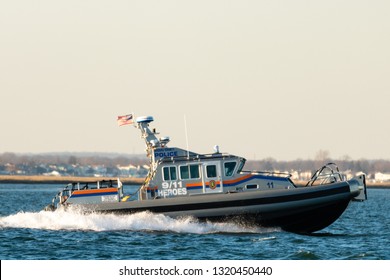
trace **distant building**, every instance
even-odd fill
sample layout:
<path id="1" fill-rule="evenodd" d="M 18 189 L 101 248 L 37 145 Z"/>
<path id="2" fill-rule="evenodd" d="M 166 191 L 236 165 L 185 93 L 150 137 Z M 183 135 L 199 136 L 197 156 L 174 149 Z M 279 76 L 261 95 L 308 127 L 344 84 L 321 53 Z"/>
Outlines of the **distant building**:
<path id="1" fill-rule="evenodd" d="M 48 173 L 45 173 L 42 175 L 47 176 L 53 176 L 57 177 L 62 175 L 57 171 L 54 170 Z"/>
<path id="2" fill-rule="evenodd" d="M 374 177 L 375 182 L 386 182 L 390 181 L 390 173 L 386 173 L 376 172 Z"/>

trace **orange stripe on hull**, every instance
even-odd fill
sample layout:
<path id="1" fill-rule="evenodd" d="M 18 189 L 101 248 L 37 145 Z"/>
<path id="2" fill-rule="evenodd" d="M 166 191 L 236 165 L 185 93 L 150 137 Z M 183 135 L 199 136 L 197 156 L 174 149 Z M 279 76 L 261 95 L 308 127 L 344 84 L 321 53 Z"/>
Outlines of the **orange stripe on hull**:
<path id="1" fill-rule="evenodd" d="M 250 174 L 248 175 L 242 176 L 242 177 L 231 180 L 222 181 L 224 182 L 222 183 L 227 185 L 230 184 L 235 184 L 241 181 L 251 178 L 253 176 Z M 196 183 L 192 183 L 186 184 L 187 189 L 188 188 L 199 187 L 203 186 L 202 182 L 198 182 Z M 216 184 L 220 184 L 220 181 L 216 181 Z M 209 186 L 209 182 L 206 182 L 206 186 Z"/>
<path id="2" fill-rule="evenodd" d="M 118 189 L 116 188 L 105 188 L 101 189 L 95 189 L 87 190 L 89 189 L 83 190 L 77 190 L 72 193 L 76 195 L 79 194 L 91 194 L 100 193 L 113 192 L 117 192 Z"/>

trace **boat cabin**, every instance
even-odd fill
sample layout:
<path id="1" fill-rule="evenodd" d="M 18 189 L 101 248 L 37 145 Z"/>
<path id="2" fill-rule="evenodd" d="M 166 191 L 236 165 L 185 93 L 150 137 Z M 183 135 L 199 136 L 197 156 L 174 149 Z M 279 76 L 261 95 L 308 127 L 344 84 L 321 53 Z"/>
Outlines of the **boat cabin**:
<path id="1" fill-rule="evenodd" d="M 60 204 L 91 204 L 102 203 L 117 202 L 127 200 L 123 193 L 122 184 L 118 178 L 117 180 L 104 180 L 92 182 L 76 182 L 68 184 L 63 190 L 61 190 L 53 200 L 53 205 L 57 198 Z"/>
<path id="2" fill-rule="evenodd" d="M 149 173 L 139 193 L 139 200 L 167 198 L 181 196 L 200 195 L 218 193 L 238 192 L 265 189 L 263 190 L 279 188 L 283 189 L 295 187 L 288 173 L 262 172 L 258 172 L 242 171 L 246 161 L 244 158 L 228 154 L 220 153 L 217 146 L 214 154 L 200 154 L 174 147 L 166 147 L 169 141 L 169 137 L 157 138 L 155 130 L 149 129 L 149 124 L 154 118 L 149 116 L 136 119 L 137 126 L 141 131 L 146 143 L 146 148 L 147 154 L 150 160 L 150 168 Z"/>

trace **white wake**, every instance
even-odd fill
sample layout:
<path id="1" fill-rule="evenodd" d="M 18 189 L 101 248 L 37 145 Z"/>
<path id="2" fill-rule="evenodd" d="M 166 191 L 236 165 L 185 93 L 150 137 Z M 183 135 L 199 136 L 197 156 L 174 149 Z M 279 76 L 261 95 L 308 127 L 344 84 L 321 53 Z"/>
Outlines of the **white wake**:
<path id="1" fill-rule="evenodd" d="M 57 211 L 53 212 L 42 211 L 40 212 L 22 212 L 4 217 L 0 217 L 0 228 L 24 228 L 50 230 L 70 230 L 93 231 L 119 231 L 123 230 L 134 231 L 162 231 L 182 233 L 207 234 L 214 233 L 262 233 L 274 231 L 278 229 L 271 229 L 255 227 L 248 227 L 234 223 L 229 222 L 225 223 L 199 222 L 191 217 L 179 219 L 174 219 L 161 214 L 156 214 L 145 212 L 127 215 L 103 214 L 92 213 L 88 214 L 84 214 L 74 211 Z"/>

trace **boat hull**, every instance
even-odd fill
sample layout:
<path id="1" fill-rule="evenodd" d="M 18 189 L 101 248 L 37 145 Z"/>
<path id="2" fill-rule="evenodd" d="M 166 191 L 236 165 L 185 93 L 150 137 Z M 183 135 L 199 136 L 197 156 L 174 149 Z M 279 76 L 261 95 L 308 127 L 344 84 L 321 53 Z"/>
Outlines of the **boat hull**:
<path id="1" fill-rule="evenodd" d="M 83 209 L 89 211 L 125 214 L 147 211 L 155 213 L 160 213 L 175 218 L 187 216 L 192 216 L 201 220 L 224 221 L 233 219 L 241 222 L 264 226 L 280 227 L 287 231 L 306 234 L 321 230 L 336 221 L 345 210 L 350 202 L 358 193 L 351 190 L 349 183 L 345 181 L 339 183 L 323 186 L 294 188 L 292 189 L 215 194 L 209 195 L 200 195 L 141 201 L 135 201 L 82 205 Z"/>

